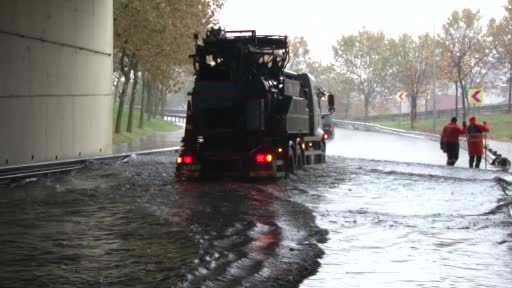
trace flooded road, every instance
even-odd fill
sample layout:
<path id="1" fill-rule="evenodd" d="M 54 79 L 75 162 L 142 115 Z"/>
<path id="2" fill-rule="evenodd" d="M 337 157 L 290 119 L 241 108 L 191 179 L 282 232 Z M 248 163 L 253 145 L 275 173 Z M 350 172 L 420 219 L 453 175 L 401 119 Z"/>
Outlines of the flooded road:
<path id="1" fill-rule="evenodd" d="M 422 139 L 338 129 L 335 137 L 328 145 L 327 164 L 308 168 L 287 180 L 254 183 L 231 180 L 191 183 L 174 181 L 174 153 L 134 157 L 124 162 L 91 162 L 84 168 L 72 173 L 30 179 L 0 187 L 0 287 L 512 287 L 512 221 L 507 208 L 493 209 L 506 200 L 504 192 L 510 194 L 511 174 L 502 172 L 466 169 L 463 150 L 458 167 L 446 167 L 437 143 Z"/>
<path id="2" fill-rule="evenodd" d="M 70 174 L 54 175 L 6 185 L 1 188 L 0 203 L 0 248 L 0 287 L 261 287 L 261 283 L 267 283 L 269 287 L 297 287 L 303 279 L 315 273 L 319 265 L 318 260 L 323 253 L 317 243 L 326 241 L 326 231 L 317 227 L 311 210 L 303 205 L 289 200 L 286 191 L 286 183 L 247 183 L 232 181 L 223 181 L 195 183 L 176 183 L 173 176 L 175 154 L 167 153 L 160 156 L 137 156 L 126 162 L 91 162 L 85 168 Z"/>
<path id="3" fill-rule="evenodd" d="M 329 158 L 329 165 L 317 171 L 318 167 L 314 167 L 315 173 L 325 173 L 323 177 L 305 182 L 301 176 L 296 179 L 297 192 L 306 189 L 310 192 L 299 197 L 298 201 L 305 203 L 315 211 L 318 225 L 329 230 L 329 241 L 321 247 L 327 252 L 321 261 L 322 266 L 317 274 L 305 281 L 301 287 L 512 287 L 512 222 L 506 208 L 487 215 L 504 196 L 498 179 L 512 179 L 510 173 L 420 164 L 441 164 L 444 158 L 436 144 L 418 140 L 404 141 L 396 141 L 396 136 L 385 135 L 388 141 L 359 143 L 351 139 L 357 138 L 374 139 L 375 133 L 341 130 L 336 134 L 348 136 L 334 140 L 329 147 L 351 147 L 355 145 L 374 151 L 380 146 L 386 147 L 386 153 L 369 155 L 376 160 L 346 158 L 338 156 Z M 332 154 L 366 158 L 368 154 L 362 155 L 361 151 L 337 149 Z M 395 159 L 402 162 L 384 161 L 389 159 Z M 420 163 L 408 163 L 412 159 Z"/>

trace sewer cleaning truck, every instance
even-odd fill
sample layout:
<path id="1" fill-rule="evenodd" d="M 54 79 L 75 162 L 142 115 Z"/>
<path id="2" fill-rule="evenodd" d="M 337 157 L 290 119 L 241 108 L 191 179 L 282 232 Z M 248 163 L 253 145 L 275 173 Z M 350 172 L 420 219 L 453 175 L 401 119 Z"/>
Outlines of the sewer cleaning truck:
<path id="1" fill-rule="evenodd" d="M 257 35 L 255 30 L 226 31 L 219 28 L 210 28 L 202 40 L 195 34 L 195 54 L 191 55 L 195 73 L 194 85 L 188 101 L 185 129 L 181 149 L 176 160 L 176 179 L 185 179 L 230 176 L 237 176 L 254 178 L 265 177 L 286 177 L 307 165 L 325 163 L 326 144 L 322 124 L 321 100 L 327 98 L 329 110 L 334 111 L 334 97 L 316 86 L 314 78 L 306 73 L 295 73 L 285 70 L 290 54 L 287 36 L 269 35 Z"/>

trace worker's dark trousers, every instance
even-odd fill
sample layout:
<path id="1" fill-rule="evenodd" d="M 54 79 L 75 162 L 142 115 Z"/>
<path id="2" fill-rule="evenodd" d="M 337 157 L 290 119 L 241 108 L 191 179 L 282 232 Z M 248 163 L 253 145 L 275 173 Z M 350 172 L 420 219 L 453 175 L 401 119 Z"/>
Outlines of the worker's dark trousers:
<path id="1" fill-rule="evenodd" d="M 474 156 L 469 156 L 469 168 L 473 168 L 473 164 L 475 164 L 474 167 L 475 168 L 479 168 L 482 158 L 482 156 L 476 156 L 472 155 Z M 475 163 L 475 158 L 476 158 L 476 162 Z"/>
<path id="2" fill-rule="evenodd" d="M 454 166 L 457 161 L 459 157 L 459 143 L 447 142 L 446 144 L 447 164 L 447 165 L 452 166 Z"/>

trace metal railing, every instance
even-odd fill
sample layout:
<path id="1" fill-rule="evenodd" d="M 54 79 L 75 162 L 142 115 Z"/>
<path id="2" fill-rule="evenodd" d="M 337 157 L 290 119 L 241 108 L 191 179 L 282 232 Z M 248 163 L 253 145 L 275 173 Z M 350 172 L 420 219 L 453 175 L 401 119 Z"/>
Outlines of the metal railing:
<path id="1" fill-rule="evenodd" d="M 471 107 L 468 111 L 469 114 L 480 115 L 508 112 L 508 104 L 500 104 L 496 105 L 490 105 Z M 405 121 L 409 119 L 409 113 L 404 113 L 400 114 L 386 114 L 369 116 L 366 122 L 393 121 L 398 121 L 402 120 Z M 183 122 L 186 117 L 186 110 L 165 109 L 165 116 L 173 119 L 170 121 Z M 436 115 L 437 119 L 444 118 L 449 118 L 456 115 L 456 109 L 442 109 L 436 111 Z M 433 111 L 422 111 L 417 113 L 417 120 L 432 119 Z M 334 118 L 337 120 L 343 120 L 364 122 L 364 116 L 352 116 L 345 118 Z M 462 115 L 462 108 L 458 108 L 459 115 Z"/>
<path id="2" fill-rule="evenodd" d="M 156 149 L 138 151 L 102 156 L 97 156 L 74 159 L 56 161 L 40 162 L 19 165 L 15 165 L 0 167 L 0 187 L 3 181 L 14 179 L 21 179 L 34 176 L 62 172 L 70 171 L 82 168 L 89 161 L 94 161 L 117 160 L 121 161 L 134 155 L 143 155 L 176 151 L 180 149 L 180 147 L 172 147 L 168 148 Z"/>
<path id="3" fill-rule="evenodd" d="M 467 110 L 469 114 L 480 115 L 499 113 L 503 113 L 508 112 L 508 104 L 499 104 L 497 105 L 490 105 L 470 107 L 471 108 Z M 408 120 L 410 115 L 409 113 L 403 113 L 401 114 L 390 114 L 376 115 L 368 116 L 367 122 L 392 121 Z M 452 117 L 456 115 L 456 109 L 442 109 L 436 111 L 436 115 L 437 119 L 444 118 L 448 118 Z M 422 111 L 417 113 L 417 120 L 432 119 L 433 111 Z M 364 121 L 364 116 L 352 116 L 343 119 L 343 120 L 360 121 Z M 458 114 L 462 116 L 462 108 L 458 108 Z"/>

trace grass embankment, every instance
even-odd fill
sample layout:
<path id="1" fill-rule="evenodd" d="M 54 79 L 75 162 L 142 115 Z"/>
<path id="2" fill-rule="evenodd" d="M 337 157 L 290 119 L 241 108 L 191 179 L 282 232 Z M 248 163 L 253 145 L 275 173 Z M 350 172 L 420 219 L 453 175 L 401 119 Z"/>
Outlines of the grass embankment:
<path id="1" fill-rule="evenodd" d="M 142 129 L 137 128 L 139 120 L 139 111 L 134 111 L 133 122 L 133 133 L 127 133 L 126 130 L 128 119 L 129 109 L 125 108 L 123 111 L 122 123 L 121 128 L 122 132 L 119 134 L 114 134 L 116 116 L 117 112 L 117 108 L 115 108 L 113 115 L 113 133 L 112 138 L 113 144 L 127 143 L 137 138 L 152 134 L 159 132 L 170 132 L 177 131 L 183 127 L 168 121 L 158 118 L 147 120 L 147 115 L 144 115 L 144 128 Z"/>
<path id="2" fill-rule="evenodd" d="M 490 138 L 498 140 L 512 141 L 512 114 L 501 113 L 499 114 L 477 115 L 478 122 L 486 121 L 490 128 L 490 132 L 487 134 Z M 412 130 L 433 133 L 433 124 L 432 119 L 424 120 L 417 120 L 415 124 L 415 129 L 410 129 L 410 120 L 407 115 L 404 115 L 404 119 L 401 121 L 383 121 L 375 122 L 375 124 L 381 125 L 387 127 L 402 129 L 407 130 Z M 436 133 L 440 133 L 441 129 L 449 122 L 450 118 L 441 118 L 436 120 Z M 462 125 L 461 117 L 459 117 L 458 125 Z M 468 120 L 465 121 L 469 124 Z"/>

